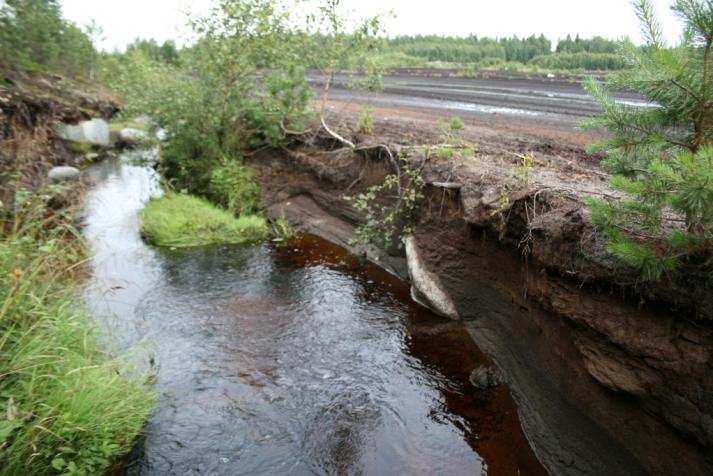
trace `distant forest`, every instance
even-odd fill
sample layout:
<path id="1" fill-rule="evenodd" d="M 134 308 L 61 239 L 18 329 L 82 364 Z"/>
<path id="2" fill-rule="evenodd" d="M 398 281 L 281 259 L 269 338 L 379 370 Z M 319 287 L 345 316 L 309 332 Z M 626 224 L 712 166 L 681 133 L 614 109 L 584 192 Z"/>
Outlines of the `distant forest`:
<path id="1" fill-rule="evenodd" d="M 418 36 L 403 36 L 385 40 L 383 49 L 384 61 L 426 67 L 430 63 L 439 63 L 470 64 L 479 66 L 522 65 L 552 69 L 613 70 L 626 68 L 626 64 L 617 53 L 620 42 L 598 37 L 587 39 L 569 36 L 558 42 L 555 49 L 553 43 L 543 35 L 521 38 L 515 37 L 495 39 L 473 35 L 466 37 Z"/>
<path id="2" fill-rule="evenodd" d="M 597 37 L 589 39 L 568 36 L 553 47 L 553 43 L 543 35 L 521 38 L 515 37 L 495 39 L 473 35 L 466 37 L 431 36 L 406 36 L 376 39 L 371 49 L 358 62 L 347 58 L 339 66 L 344 69 L 361 69 L 368 65 L 377 69 L 408 68 L 455 68 L 467 70 L 486 68 L 516 70 L 606 71 L 623 69 L 628 66 L 617 52 L 620 42 Z M 153 40 L 137 40 L 127 48 L 126 53 L 98 53 L 91 38 L 101 33 L 96 27 L 84 29 L 63 18 L 59 2 L 55 0 L 24 2 L 20 0 L 7 0 L 0 3 L 0 67 L 5 70 L 48 71 L 76 78 L 92 78 L 105 62 L 115 60 L 124 55 L 139 53 L 156 62 L 178 65 L 183 57 L 191 54 L 194 47 L 180 49 L 171 41 L 160 44 Z M 305 56 L 312 67 L 321 68 L 321 59 L 307 52 L 330 44 L 333 39 L 327 36 L 310 35 L 296 38 L 306 49 Z"/>

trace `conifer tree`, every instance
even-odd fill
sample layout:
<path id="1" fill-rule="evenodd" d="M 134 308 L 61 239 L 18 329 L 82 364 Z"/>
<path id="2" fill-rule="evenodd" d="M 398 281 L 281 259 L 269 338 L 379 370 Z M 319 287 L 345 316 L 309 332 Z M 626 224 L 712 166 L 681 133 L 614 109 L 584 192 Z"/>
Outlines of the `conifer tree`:
<path id="1" fill-rule="evenodd" d="M 682 264 L 700 267 L 710 273 L 713 263 L 711 251 L 713 247 L 713 58 L 711 49 L 713 41 L 713 0 L 676 0 L 672 9 L 684 23 L 685 32 L 680 44 L 671 48 L 666 47 L 659 22 L 649 0 L 636 0 L 634 4 L 647 44 L 639 49 L 629 42 L 622 44 L 622 52 L 631 68 L 615 75 L 605 87 L 591 79 L 587 83 L 587 89 L 602 107 L 603 115 L 584 124 L 590 127 L 605 127 L 613 134 L 594 148 L 606 154 L 604 165 L 614 173 L 611 183 L 614 188 L 625 193 L 621 200 L 588 200 L 595 226 L 608 237 L 608 251 L 624 262 L 641 270 L 643 280 L 658 280 L 668 271 Z M 608 92 L 615 89 L 627 89 L 639 92 L 651 103 L 651 107 L 634 107 L 616 102 Z"/>

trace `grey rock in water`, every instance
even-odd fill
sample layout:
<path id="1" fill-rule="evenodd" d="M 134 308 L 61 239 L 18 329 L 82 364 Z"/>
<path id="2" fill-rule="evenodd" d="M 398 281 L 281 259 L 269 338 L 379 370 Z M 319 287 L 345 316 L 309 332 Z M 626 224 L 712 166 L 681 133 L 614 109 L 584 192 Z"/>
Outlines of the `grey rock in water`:
<path id="1" fill-rule="evenodd" d="M 102 119 L 93 119 L 88 121 L 84 121 L 74 125 L 66 124 L 60 124 L 57 129 L 57 133 L 60 138 L 68 141 L 96 145 L 105 147 L 110 145 L 110 136 L 108 123 Z"/>
<path id="2" fill-rule="evenodd" d="M 138 129 L 130 128 L 123 128 L 119 133 L 119 140 L 124 143 L 130 145 L 136 145 L 148 141 L 148 136 L 145 132 Z"/>
<path id="3" fill-rule="evenodd" d="M 59 166 L 57 167 L 53 167 L 48 173 L 48 178 L 53 182 L 60 182 L 76 180 L 80 177 L 80 172 L 77 168 L 69 166 Z"/>
<path id="4" fill-rule="evenodd" d="M 469 378 L 471 384 L 476 388 L 480 390 L 486 390 L 501 385 L 503 381 L 502 375 L 499 369 L 493 365 L 483 365 L 473 370 Z"/>

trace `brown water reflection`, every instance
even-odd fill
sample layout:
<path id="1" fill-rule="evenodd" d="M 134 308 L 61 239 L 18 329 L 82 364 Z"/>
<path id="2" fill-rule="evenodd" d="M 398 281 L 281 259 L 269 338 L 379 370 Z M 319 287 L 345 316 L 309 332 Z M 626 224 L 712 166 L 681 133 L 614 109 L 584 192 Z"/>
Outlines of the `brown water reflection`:
<path id="1" fill-rule="evenodd" d="M 436 422 L 453 425 L 461 431 L 466 442 L 483 460 L 483 473 L 494 475 L 539 475 L 547 473 L 535 457 L 521 429 L 516 406 L 505 385 L 486 391 L 477 390 L 469 382 L 470 372 L 479 366 L 490 362 L 475 345 L 462 323 L 445 320 L 411 301 L 409 287 L 398 278 L 348 253 L 343 249 L 312 235 L 303 235 L 296 238 L 288 245 L 277 248 L 278 257 L 301 267 L 316 266 L 327 266 L 348 274 L 365 283 L 364 296 L 371 296 L 380 293 L 391 295 L 408 309 L 404 322 L 406 330 L 405 341 L 407 352 L 421 362 L 424 367 L 445 377 L 439 386 L 443 399 L 443 405 L 433 410 L 428 416 Z"/>

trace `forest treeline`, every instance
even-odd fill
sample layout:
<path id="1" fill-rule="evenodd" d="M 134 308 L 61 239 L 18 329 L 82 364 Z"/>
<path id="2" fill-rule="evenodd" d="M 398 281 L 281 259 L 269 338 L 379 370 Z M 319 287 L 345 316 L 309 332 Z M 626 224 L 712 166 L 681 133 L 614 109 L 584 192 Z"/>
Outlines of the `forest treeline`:
<path id="1" fill-rule="evenodd" d="M 472 35 L 467 37 L 419 36 L 379 38 L 358 61 L 352 56 L 340 62 L 339 67 L 343 69 L 360 69 L 366 64 L 379 69 L 418 67 L 446 67 L 563 70 L 621 70 L 627 65 L 617 53 L 619 42 L 597 37 L 586 39 L 569 36 L 555 44 L 543 35 L 494 39 Z M 0 0 L 0 69 L 6 71 L 53 72 L 77 79 L 93 79 L 104 61 L 139 51 L 150 60 L 175 65 L 179 63 L 181 55 L 191 54 L 195 45 L 182 52 L 173 41 L 158 43 L 154 40 L 138 39 L 123 52 L 99 53 L 93 43 L 102 32 L 95 26 L 83 28 L 64 18 L 59 0 Z M 294 39 L 306 52 L 312 51 L 331 41 L 328 35 L 315 33 Z M 305 56 L 308 67 L 321 68 L 325 67 L 323 56 L 310 54 Z"/>
<path id="2" fill-rule="evenodd" d="M 56 0 L 0 0 L 0 71 L 21 70 L 31 72 L 55 72 L 76 78 L 92 78 L 98 59 L 98 54 L 93 43 L 93 37 L 99 32 L 95 26 L 81 27 L 63 17 L 60 2 Z"/>
<path id="3" fill-rule="evenodd" d="M 422 61 L 421 66 L 427 66 L 429 62 L 472 64 L 490 67 L 501 65 L 507 66 L 526 65 L 552 69 L 616 70 L 625 68 L 625 64 L 617 53 L 619 42 L 598 37 L 587 39 L 569 36 L 555 44 L 543 35 L 519 38 L 517 36 L 495 39 L 473 35 L 466 37 L 422 36 L 404 36 L 384 40 L 381 54 L 392 55 L 397 63 L 400 54 L 402 62 L 407 63 L 409 57 L 411 65 Z"/>

